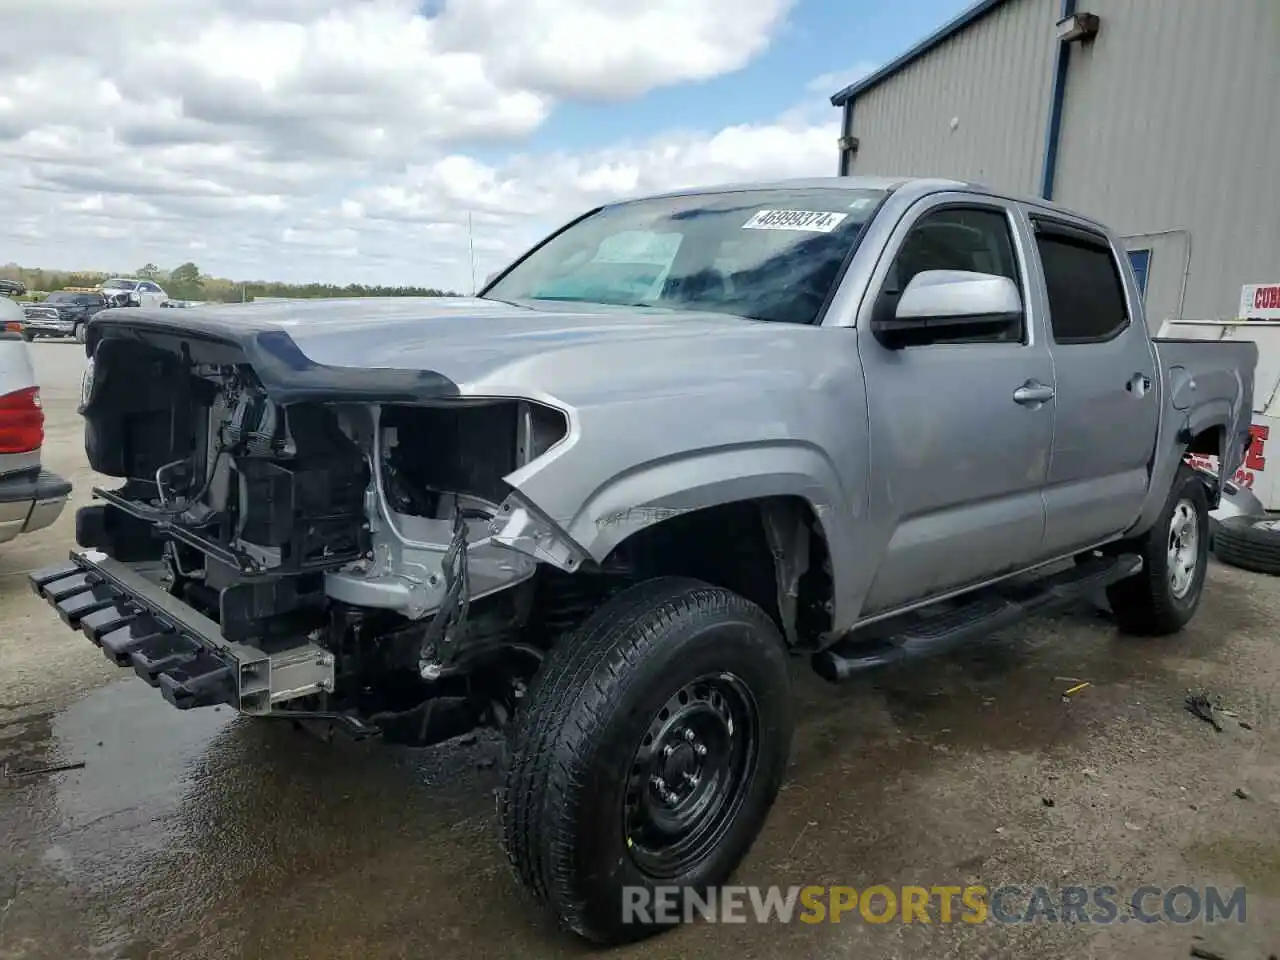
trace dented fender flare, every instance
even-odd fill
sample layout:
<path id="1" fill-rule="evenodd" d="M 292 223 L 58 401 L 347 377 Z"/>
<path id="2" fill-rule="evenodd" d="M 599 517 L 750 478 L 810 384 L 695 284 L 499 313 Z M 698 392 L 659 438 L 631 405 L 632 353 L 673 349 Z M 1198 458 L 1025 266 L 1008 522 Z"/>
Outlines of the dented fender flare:
<path id="1" fill-rule="evenodd" d="M 494 539 L 571 572 L 586 558 L 602 563 L 619 545 L 639 532 L 676 516 L 726 504 L 776 497 L 797 497 L 808 503 L 826 540 L 835 583 L 853 566 L 853 518 L 859 513 L 847 505 L 865 501 L 866 491 L 843 491 L 835 469 L 825 453 L 812 445 L 794 441 L 697 450 L 636 466 L 607 480 L 584 502 L 572 517 L 560 520 L 549 517 L 517 491 L 503 506 Z"/>

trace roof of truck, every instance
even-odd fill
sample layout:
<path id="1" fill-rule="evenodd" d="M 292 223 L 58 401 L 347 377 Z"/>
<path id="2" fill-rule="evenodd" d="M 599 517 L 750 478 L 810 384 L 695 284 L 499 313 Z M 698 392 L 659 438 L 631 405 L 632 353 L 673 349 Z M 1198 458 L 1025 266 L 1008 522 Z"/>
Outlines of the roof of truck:
<path id="1" fill-rule="evenodd" d="M 921 177 L 869 176 L 836 176 L 757 181 L 687 188 L 648 195 L 622 198 L 602 205 L 609 206 L 642 200 L 759 190 L 853 190 L 860 189 L 894 191 L 907 190 L 920 196 L 942 191 L 957 191 L 997 197 L 1047 211 L 1052 211 L 1103 230 L 1107 229 L 1104 224 L 1089 216 L 1066 206 L 1038 197 L 996 190 L 984 184 L 956 179 Z"/>
<path id="2" fill-rule="evenodd" d="M 727 184 L 685 188 L 637 197 L 624 198 L 617 202 L 641 199 L 648 199 L 759 190 L 836 189 L 840 190 L 863 189 L 892 191 L 908 185 L 928 185 L 936 189 L 986 189 L 976 185 L 957 180 L 879 176 L 830 176 L 822 177 L 740 182 Z"/>

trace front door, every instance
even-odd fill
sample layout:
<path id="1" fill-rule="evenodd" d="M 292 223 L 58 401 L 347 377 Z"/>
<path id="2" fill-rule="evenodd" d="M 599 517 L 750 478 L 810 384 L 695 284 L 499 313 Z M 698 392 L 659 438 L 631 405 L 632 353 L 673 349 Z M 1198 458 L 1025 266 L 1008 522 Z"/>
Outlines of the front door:
<path id="1" fill-rule="evenodd" d="M 864 616 L 916 602 L 1026 566 L 1041 552 L 1045 518 L 1042 493 L 1052 440 L 1054 369 L 1043 337 L 1026 310 L 1018 328 L 979 340 L 946 340 L 891 350 L 881 345 L 863 325 L 859 343 L 867 386 L 871 444 L 871 528 L 884 559 L 863 603 Z M 872 282 L 877 298 L 893 297 L 921 270 L 965 270 L 1007 276 L 1015 282 L 1028 303 L 1027 248 L 1013 212 L 999 200 L 937 196 L 921 202 L 896 230 L 888 268 Z"/>
<path id="2" fill-rule="evenodd" d="M 1045 493 L 1047 511 L 1046 554 L 1055 556 L 1090 546 L 1126 529 L 1138 517 L 1145 499 L 1159 419 L 1159 392 L 1154 352 L 1146 330 L 1138 323 L 1140 295 L 1131 274 L 1122 269 L 1124 249 L 1116 249 L 1104 235 L 1086 226 L 1032 214 L 1042 276 L 1040 292 L 1047 307 L 1053 345 L 1057 398 L 1054 440 Z"/>

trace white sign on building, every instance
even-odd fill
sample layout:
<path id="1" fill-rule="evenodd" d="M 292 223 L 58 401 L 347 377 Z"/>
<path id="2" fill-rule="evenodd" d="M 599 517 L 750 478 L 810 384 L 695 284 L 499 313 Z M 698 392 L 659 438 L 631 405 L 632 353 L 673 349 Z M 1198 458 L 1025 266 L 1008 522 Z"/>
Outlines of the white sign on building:
<path id="1" fill-rule="evenodd" d="M 1274 283 L 1248 284 L 1243 286 L 1238 317 L 1242 319 L 1259 320 L 1280 320 L 1280 282 Z"/>

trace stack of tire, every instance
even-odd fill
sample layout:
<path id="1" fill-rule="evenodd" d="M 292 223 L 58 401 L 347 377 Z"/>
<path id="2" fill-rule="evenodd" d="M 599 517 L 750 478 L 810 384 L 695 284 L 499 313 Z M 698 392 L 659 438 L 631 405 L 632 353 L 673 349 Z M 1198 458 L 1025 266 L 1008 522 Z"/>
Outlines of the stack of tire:
<path id="1" fill-rule="evenodd" d="M 1226 517 L 1216 525 L 1211 545 L 1215 555 L 1224 563 L 1249 571 L 1280 576 L 1280 516 L 1261 514 Z"/>

